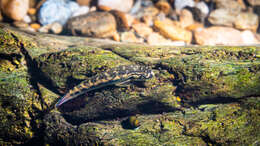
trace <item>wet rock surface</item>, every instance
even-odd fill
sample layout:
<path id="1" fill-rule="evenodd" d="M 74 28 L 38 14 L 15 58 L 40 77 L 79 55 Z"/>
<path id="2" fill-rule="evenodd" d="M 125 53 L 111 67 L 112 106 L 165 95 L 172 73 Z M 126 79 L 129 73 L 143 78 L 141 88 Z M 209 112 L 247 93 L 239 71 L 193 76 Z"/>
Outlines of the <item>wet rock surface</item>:
<path id="1" fill-rule="evenodd" d="M 259 118 L 260 74 L 259 47 L 250 46 L 246 47 L 193 47 L 147 46 L 139 44 L 123 43 L 88 38 L 56 36 L 36 33 L 32 34 L 19 31 L 1 24 L 1 36 L 0 41 L 3 45 L 0 49 L 1 54 L 0 65 L 1 72 L 0 97 L 0 109 L 1 123 L 0 144 L 4 145 L 17 144 L 32 144 L 89 145 L 136 145 L 140 144 L 147 145 L 230 145 L 234 144 L 241 145 L 248 145 L 258 143 L 260 124 Z M 64 104 L 59 108 L 54 107 L 60 96 L 82 81 L 108 69 L 127 64 L 137 64 L 150 66 L 155 74 L 153 78 L 140 82 L 133 82 L 126 87 L 114 86 L 108 86 L 95 90 Z M 134 121 L 141 125 L 137 128 L 128 126 L 128 118 L 135 116 Z"/>

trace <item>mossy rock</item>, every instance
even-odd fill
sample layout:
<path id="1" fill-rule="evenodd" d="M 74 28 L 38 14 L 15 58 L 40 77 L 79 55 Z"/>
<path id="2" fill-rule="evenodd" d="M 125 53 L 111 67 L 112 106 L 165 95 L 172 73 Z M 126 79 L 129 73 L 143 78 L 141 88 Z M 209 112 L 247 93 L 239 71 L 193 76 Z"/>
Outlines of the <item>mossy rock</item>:
<path id="1" fill-rule="evenodd" d="M 260 137 L 259 132 L 260 127 L 259 108 L 259 98 L 255 97 L 250 100 L 246 100 L 241 104 L 236 103 L 224 104 L 211 104 L 199 106 L 198 108 L 188 108 L 181 111 L 170 112 L 161 114 L 137 115 L 137 120 L 139 120 L 141 126 L 137 129 L 125 129 L 121 123 L 127 118 L 120 118 L 116 120 L 107 121 L 89 122 L 82 124 L 78 126 L 68 123 L 60 113 L 52 113 L 45 118 L 45 123 L 47 123 L 46 133 L 50 136 L 46 137 L 50 139 L 57 137 L 61 142 L 66 143 L 66 142 L 71 143 L 72 141 L 77 144 L 86 141 L 85 145 L 94 141 L 98 144 L 111 145 L 141 145 L 145 144 L 150 145 L 185 145 L 187 144 L 194 145 L 250 145 L 256 143 Z M 84 141 L 82 135 L 88 135 L 90 139 Z M 57 126 L 61 126 L 58 129 Z"/>

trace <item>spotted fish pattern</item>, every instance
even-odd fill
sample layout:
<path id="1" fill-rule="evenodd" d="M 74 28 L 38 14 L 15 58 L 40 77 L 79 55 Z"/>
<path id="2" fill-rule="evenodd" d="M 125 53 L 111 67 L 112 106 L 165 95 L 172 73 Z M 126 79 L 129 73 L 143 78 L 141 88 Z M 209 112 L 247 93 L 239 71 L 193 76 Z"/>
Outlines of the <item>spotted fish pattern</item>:
<path id="1" fill-rule="evenodd" d="M 143 80 L 147 79 L 152 78 L 154 74 L 150 68 L 146 66 L 134 65 L 123 65 L 98 74 L 82 82 L 78 85 L 73 88 L 67 93 L 62 97 L 60 99 L 56 104 L 56 108 L 60 106 L 66 102 L 90 91 L 98 89 L 106 86 L 118 84 L 134 80 Z"/>

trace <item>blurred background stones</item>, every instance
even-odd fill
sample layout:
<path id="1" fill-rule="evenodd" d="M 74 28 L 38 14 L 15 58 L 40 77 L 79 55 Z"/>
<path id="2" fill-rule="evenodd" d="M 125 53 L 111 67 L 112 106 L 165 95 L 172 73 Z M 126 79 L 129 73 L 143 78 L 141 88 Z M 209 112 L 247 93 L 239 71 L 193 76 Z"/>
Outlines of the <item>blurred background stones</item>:
<path id="1" fill-rule="evenodd" d="M 255 45 L 260 44 L 259 35 L 260 30 L 259 28 L 260 0 L 0 0 L 1 7 L 0 16 L 0 21 L 4 23 L 9 23 L 13 26 L 26 31 L 36 31 L 44 33 L 51 33 L 59 35 L 69 35 L 112 39 L 116 41 L 140 43 L 144 43 L 152 45 L 245 45 Z"/>

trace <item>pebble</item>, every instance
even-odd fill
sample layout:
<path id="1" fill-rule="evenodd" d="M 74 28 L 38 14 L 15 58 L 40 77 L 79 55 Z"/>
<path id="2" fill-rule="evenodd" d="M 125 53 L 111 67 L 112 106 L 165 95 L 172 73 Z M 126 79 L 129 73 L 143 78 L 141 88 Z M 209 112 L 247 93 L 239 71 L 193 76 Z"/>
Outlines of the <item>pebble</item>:
<path id="1" fill-rule="evenodd" d="M 77 0 L 77 3 L 82 6 L 89 6 L 91 1 L 92 0 Z"/>
<path id="2" fill-rule="evenodd" d="M 260 5 L 260 1 L 258 0 L 247 0 L 247 1 L 251 6 L 255 6 Z"/>
<path id="3" fill-rule="evenodd" d="M 206 3 L 202 1 L 201 1 L 195 4 L 196 9 L 197 8 L 202 12 L 204 16 L 207 16 L 209 13 L 209 9 Z"/>
<path id="4" fill-rule="evenodd" d="M 192 39 L 192 33 L 189 31 L 178 26 L 169 20 L 161 21 L 157 20 L 153 22 L 155 23 L 154 24 L 155 28 L 159 30 L 159 33 L 163 35 L 164 37 L 169 38 L 174 41 L 185 41 L 189 45 Z"/>
<path id="5" fill-rule="evenodd" d="M 195 22 L 194 24 L 193 22 L 193 24 L 186 27 L 185 29 L 192 31 L 196 30 L 197 29 L 203 28 L 204 27 L 202 23 Z"/>
<path id="6" fill-rule="evenodd" d="M 163 45 L 171 43 L 171 41 L 163 37 L 163 36 L 156 32 L 152 32 L 147 38 L 147 43 L 150 45 Z"/>
<path id="7" fill-rule="evenodd" d="M 25 16 L 23 19 L 23 21 L 27 23 L 31 23 L 32 21 L 30 16 L 26 15 Z"/>
<path id="8" fill-rule="evenodd" d="M 195 23 L 194 22 L 194 21 L 192 13 L 188 10 L 187 9 L 183 9 L 180 11 L 179 20 L 182 28 L 185 28 Z"/>
<path id="9" fill-rule="evenodd" d="M 243 43 L 244 41 L 246 45 L 253 45 L 260 44 L 260 42 L 257 38 L 255 34 L 251 31 L 247 30 L 243 31 L 242 30 L 241 37 L 242 35 Z"/>
<path id="10" fill-rule="evenodd" d="M 217 9 L 213 11 L 210 14 L 208 19 L 211 24 L 216 25 L 232 26 L 236 19 L 236 15 L 230 11 L 226 9 Z"/>
<path id="11" fill-rule="evenodd" d="M 134 1 L 132 0 L 98 0 L 98 6 L 106 6 L 114 10 L 118 10 L 123 12 L 127 12 L 130 11 L 134 3 Z"/>
<path id="12" fill-rule="evenodd" d="M 152 26 L 153 24 L 153 17 L 148 15 L 146 15 L 142 17 L 141 20 L 142 21 L 148 26 Z"/>
<path id="13" fill-rule="evenodd" d="M 257 43 L 256 40 L 253 35 L 251 35 L 247 32 L 244 34 L 239 31 L 239 30 L 232 28 L 228 27 L 214 26 L 212 27 L 211 27 L 203 29 L 197 29 L 194 36 L 197 43 L 197 44 L 202 45 L 248 45 Z"/>
<path id="14" fill-rule="evenodd" d="M 237 14 L 241 12 L 242 8 L 242 7 L 237 1 L 233 0 L 215 0 L 217 10 L 218 9 L 225 9 L 233 13 L 233 14 Z"/>
<path id="15" fill-rule="evenodd" d="M 55 21 L 52 25 L 51 23 L 50 29 L 52 33 L 57 34 L 61 33 L 63 29 L 63 27 L 60 23 L 56 22 Z"/>
<path id="16" fill-rule="evenodd" d="M 34 8 L 36 6 L 36 2 L 38 1 L 35 0 L 29 0 L 29 8 Z"/>
<path id="17" fill-rule="evenodd" d="M 129 30 L 134 20 L 134 18 L 130 15 L 121 11 L 116 10 L 112 10 L 111 12 L 110 10 L 111 15 L 112 13 L 115 18 L 117 23 L 117 29 L 122 31 L 127 30 Z"/>
<path id="18" fill-rule="evenodd" d="M 141 9 L 142 1 L 143 0 L 137 0 L 132 8 L 131 7 L 130 14 L 134 15 L 133 14 L 139 13 L 137 12 Z"/>
<path id="19" fill-rule="evenodd" d="M 89 12 L 89 7 L 87 6 L 80 6 L 78 9 L 73 12 L 72 17 L 73 17 L 86 14 Z"/>
<path id="20" fill-rule="evenodd" d="M 78 9 L 78 7 L 79 7 L 77 3 L 71 1 L 59 0 L 46 0 L 42 5 L 39 11 L 38 19 L 41 24 L 44 25 L 50 24 L 56 22 L 60 23 L 60 24 L 64 25 L 70 17 L 74 11 Z"/>
<path id="21" fill-rule="evenodd" d="M 153 32 L 152 28 L 147 26 L 146 24 L 142 23 L 136 23 L 138 24 L 133 24 L 132 28 L 133 28 L 138 35 L 144 38 L 146 38 Z"/>
<path id="22" fill-rule="evenodd" d="M 192 0 L 175 0 L 174 3 L 175 8 L 178 12 L 179 11 L 186 7 L 194 7 L 195 6 L 195 2 Z"/>
<path id="23" fill-rule="evenodd" d="M 122 42 L 136 43 L 140 43 L 144 42 L 144 40 L 140 38 L 137 38 L 134 33 L 130 31 L 131 32 L 125 32 L 121 33 L 121 37 L 120 37 Z"/>
<path id="24" fill-rule="evenodd" d="M 139 18 L 146 16 L 151 16 L 152 17 L 156 16 L 159 12 L 160 11 L 156 8 L 152 6 L 148 6 L 150 7 L 146 7 L 140 10 L 140 12 L 136 14 L 136 17 Z"/>
<path id="25" fill-rule="evenodd" d="M 67 24 L 67 29 L 71 31 L 73 35 L 80 35 L 92 37 L 100 37 L 98 38 L 110 37 L 114 35 L 115 32 L 116 34 L 116 21 L 113 15 L 107 12 L 89 12 L 88 14 L 82 15 L 75 17 L 70 18 Z"/>
<path id="26" fill-rule="evenodd" d="M 41 27 L 40 24 L 36 23 L 32 23 L 33 24 L 29 24 L 31 25 L 29 26 L 35 30 L 37 30 Z"/>
<path id="27" fill-rule="evenodd" d="M 35 15 L 37 11 L 35 8 L 29 8 L 28 13 L 30 15 Z"/>
<path id="28" fill-rule="evenodd" d="M 235 23 L 234 21 L 235 28 L 242 30 L 253 30 L 251 31 L 256 32 L 257 29 L 259 24 L 258 17 L 256 14 L 248 12 L 241 12 L 236 18 Z"/>
<path id="29" fill-rule="evenodd" d="M 1 10 L 0 11 L 0 23 L 3 19 L 3 18 Z"/>
<path id="30" fill-rule="evenodd" d="M 23 21 L 15 21 L 11 24 L 14 24 L 12 25 L 18 28 L 25 28 L 29 26 L 28 23 L 27 23 Z"/>
<path id="31" fill-rule="evenodd" d="M 159 0 L 155 5 L 158 9 L 166 14 L 166 15 L 170 12 L 171 8 L 170 4 L 165 0 Z"/>
<path id="32" fill-rule="evenodd" d="M 38 29 L 38 32 L 47 33 L 48 33 L 52 24 L 48 24 L 46 25 L 45 25 Z"/>
<path id="33" fill-rule="evenodd" d="M 1 9 L 3 13 L 4 14 L 11 19 L 14 20 L 18 21 L 23 19 L 27 13 L 27 12 L 29 8 L 29 0 L 1 0 L 0 3 Z"/>

